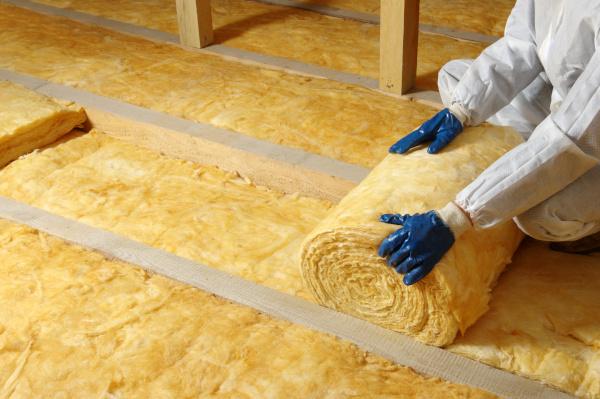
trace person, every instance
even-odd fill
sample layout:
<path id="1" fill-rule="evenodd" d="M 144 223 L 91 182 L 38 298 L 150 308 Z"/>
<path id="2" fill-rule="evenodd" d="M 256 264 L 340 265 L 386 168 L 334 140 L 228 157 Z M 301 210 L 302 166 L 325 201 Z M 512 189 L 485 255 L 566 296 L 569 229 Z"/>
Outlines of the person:
<path id="1" fill-rule="evenodd" d="M 438 82 L 441 97 L 446 108 L 415 131 L 400 140 L 390 148 L 390 152 L 403 154 L 420 144 L 429 143 L 428 151 L 432 154 L 439 152 L 467 126 L 479 125 L 485 121 L 493 124 L 511 126 L 523 135 L 526 141 L 504 155 L 465 188 L 445 208 L 415 215 L 382 215 L 380 221 L 403 226 L 381 241 L 378 253 L 403 276 L 404 284 L 413 284 L 427 275 L 462 234 L 471 228 L 486 229 L 513 218 L 522 231 L 537 240 L 555 242 L 553 249 L 584 253 L 599 250 L 600 244 L 600 90 L 600 0 L 517 0 L 507 22 L 504 37 L 484 50 L 476 60 L 453 60 L 440 71 Z"/>

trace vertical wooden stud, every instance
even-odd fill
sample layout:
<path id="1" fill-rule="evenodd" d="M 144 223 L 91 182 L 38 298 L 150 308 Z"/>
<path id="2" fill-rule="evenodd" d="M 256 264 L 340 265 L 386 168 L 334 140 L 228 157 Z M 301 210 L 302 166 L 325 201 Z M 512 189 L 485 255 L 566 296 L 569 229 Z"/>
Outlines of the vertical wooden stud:
<path id="1" fill-rule="evenodd" d="M 205 47 L 213 42 L 213 32 L 210 0 L 176 0 L 177 16 L 180 35 L 180 41 L 182 45 L 199 48 Z"/>
<path id="2" fill-rule="evenodd" d="M 404 94 L 414 88 L 416 79 L 418 37 L 419 15 L 419 0 L 381 0 L 380 23 L 380 89 L 398 94 Z"/>

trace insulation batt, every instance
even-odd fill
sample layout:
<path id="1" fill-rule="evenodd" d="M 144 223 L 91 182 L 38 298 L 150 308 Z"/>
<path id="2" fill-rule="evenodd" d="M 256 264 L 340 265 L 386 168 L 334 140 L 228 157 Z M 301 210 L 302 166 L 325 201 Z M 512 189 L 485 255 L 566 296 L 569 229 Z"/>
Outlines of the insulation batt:
<path id="1" fill-rule="evenodd" d="M 215 167 L 199 165 L 188 161 L 167 158 L 157 153 L 125 142 L 96 131 L 80 136 L 71 136 L 63 143 L 23 158 L 0 171 L 0 194 L 69 218 L 75 219 L 134 239 L 290 294 L 310 299 L 310 295 L 303 287 L 297 263 L 297 256 L 302 240 L 326 214 L 331 205 L 326 201 L 293 195 L 286 195 L 257 186 L 233 173 L 225 172 Z"/>
<path id="2" fill-rule="evenodd" d="M 378 222 L 379 215 L 386 213 L 416 213 L 440 208 L 452 200 L 457 193 L 494 161 L 523 140 L 512 129 L 492 127 L 468 128 L 441 154 L 429 155 L 424 148 L 405 155 L 390 154 L 355 188 L 350 192 L 307 238 L 302 249 L 301 272 L 306 285 L 321 304 L 370 321 L 381 326 L 411 335 L 424 342 L 440 346 L 452 343 L 458 331 L 463 332 L 488 310 L 491 288 L 519 245 L 522 236 L 512 221 L 496 228 L 477 232 L 471 231 L 462 236 L 426 279 L 408 288 L 402 282 L 402 276 L 385 264 L 385 260 L 377 256 L 377 247 L 384 238 L 399 227 Z"/>
<path id="3" fill-rule="evenodd" d="M 75 246 L 29 228 L 1 220 L 0 228 L 0 397 L 14 399 L 57 398 L 162 398 L 274 399 L 285 398 L 319 399 L 364 398 L 493 399 L 493 395 L 471 388 L 421 376 L 408 368 L 397 366 L 381 358 L 364 352 L 343 340 L 261 314 L 253 309 L 230 303 L 201 291 Z"/>
<path id="4" fill-rule="evenodd" d="M 86 118 L 83 108 L 71 103 L 61 103 L 52 99 L 29 90 L 19 85 L 6 81 L 0 81 L 0 167 L 24 154 L 53 142 L 60 137 L 68 133 L 75 127 L 85 122 Z"/>
<path id="5" fill-rule="evenodd" d="M 314 12 L 244 0 L 218 0 L 212 2 L 215 43 L 260 53 L 292 59 L 333 69 L 362 75 L 377 79 L 379 75 L 379 27 L 375 25 L 325 16 Z M 42 0 L 38 2 L 59 7 L 68 7 L 75 10 L 152 28 L 178 35 L 175 2 L 168 0 L 127 0 L 116 2 L 109 0 L 88 1 L 84 0 Z M 484 44 L 461 41 L 442 36 L 423 33 L 419 38 L 419 54 L 417 70 L 417 87 L 432 90 L 437 90 L 437 71 L 449 61 L 458 58 L 474 58 L 485 48 Z"/>
<path id="6" fill-rule="evenodd" d="M 80 137 L 67 137 L 63 142 L 15 161 L 0 172 L 0 195 L 7 196 L 60 215 L 108 230 L 276 289 L 308 299 L 313 297 L 303 285 L 297 261 L 302 241 L 326 216 L 332 206 L 328 202 L 295 195 L 286 195 L 254 185 L 241 177 L 215 168 L 169 158 L 93 131 Z M 600 398 L 600 346 L 597 334 L 600 328 L 600 277 L 599 258 L 554 253 L 542 245 L 527 245 L 516 252 L 514 261 L 501 276 L 493 293 L 489 311 L 448 349 L 503 369 L 533 378 L 587 398 Z M 318 360 L 312 360 L 313 350 L 300 343 L 275 340 L 277 347 L 291 348 L 302 347 L 303 359 L 312 367 L 316 364 L 332 364 L 334 369 L 347 366 L 332 360 L 328 341 L 314 350 Z M 194 312 L 191 325 L 174 323 L 185 333 L 198 331 L 203 322 Z M 278 370 L 290 370 L 283 364 L 290 359 L 278 352 L 276 357 L 282 359 Z M 159 338 L 178 335 L 164 326 Z M 187 307 L 199 300 L 195 296 L 187 302 L 172 305 Z M 158 316 L 145 330 L 162 326 Z M 68 287 L 75 285 L 66 275 L 61 281 Z M 419 395 L 426 398 L 436 396 L 426 392 Z M 313 380 L 306 375 L 301 381 Z M 330 372 L 316 367 L 317 372 Z M 222 329 L 240 327 L 228 325 Z M 339 375 L 334 373 L 331 382 Z"/>

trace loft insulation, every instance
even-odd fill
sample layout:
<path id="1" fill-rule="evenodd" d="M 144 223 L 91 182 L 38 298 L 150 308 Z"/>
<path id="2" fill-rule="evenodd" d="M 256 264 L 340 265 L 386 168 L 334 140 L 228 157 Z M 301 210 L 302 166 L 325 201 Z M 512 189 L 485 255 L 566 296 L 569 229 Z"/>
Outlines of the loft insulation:
<path id="1" fill-rule="evenodd" d="M 215 43 L 269 55 L 283 57 L 340 71 L 353 73 L 378 79 L 379 75 L 379 26 L 351 20 L 334 18 L 295 8 L 285 7 L 244 0 L 212 0 Z M 75 10 L 147 27 L 178 35 L 178 30 L 175 3 L 169 0 L 127 0 L 116 2 L 109 0 L 90 1 L 82 0 L 41 0 L 42 3 L 59 7 L 67 7 Z M 446 63 L 455 58 L 474 58 L 485 48 L 485 44 L 461 41 L 444 36 L 422 33 L 419 38 L 419 56 L 417 62 L 417 87 L 430 90 L 437 90 L 437 72 Z"/>
<path id="2" fill-rule="evenodd" d="M 303 285 L 297 263 L 302 241 L 330 211 L 331 203 L 295 195 L 285 195 L 254 185 L 235 175 L 214 168 L 168 158 L 96 132 L 77 137 L 70 137 L 62 143 L 17 160 L 0 172 L 0 195 L 7 196 L 60 215 L 111 231 L 279 290 L 308 299 L 313 298 Z M 493 292 L 489 311 L 448 349 L 508 371 L 515 372 L 587 398 L 600 398 L 600 346 L 594 333 L 600 330 L 600 270 L 597 258 L 555 253 L 540 245 L 527 245 L 515 254 L 514 261 L 501 276 Z"/>
<path id="3" fill-rule="evenodd" d="M 62 136 L 68 133 L 75 127 L 85 122 L 86 117 L 82 108 L 72 103 L 62 103 L 13 83 L 0 80 L 0 168 L 24 154 L 53 142 Z"/>
<path id="4" fill-rule="evenodd" d="M 172 45 L 160 44 L 55 17 L 50 17 L 0 3 L 0 67 L 81 89 L 194 121 L 202 122 L 248 135 L 364 166 L 373 166 L 384 157 L 390 145 L 435 114 L 436 109 L 417 103 L 398 99 L 355 86 L 246 65 L 205 53 L 187 51 Z"/>
<path id="5" fill-rule="evenodd" d="M 512 221 L 495 228 L 478 232 L 470 231 L 458 240 L 449 252 L 427 277 L 413 286 L 404 285 L 400 274 L 386 264 L 384 259 L 377 256 L 377 248 L 383 239 L 399 227 L 378 222 L 379 215 L 386 213 L 411 214 L 441 208 L 455 198 L 456 194 L 498 158 L 521 142 L 521 137 L 511 128 L 483 127 L 467 129 L 440 154 L 431 155 L 423 148 L 405 155 L 390 154 L 357 186 L 334 209 L 307 237 L 302 250 L 301 270 L 304 281 L 319 303 L 345 313 L 351 314 L 387 328 L 405 333 L 427 343 L 440 346 L 452 343 L 458 332 L 463 332 L 488 310 L 491 288 L 519 245 L 522 235 Z"/>
<path id="6" fill-rule="evenodd" d="M 297 254 L 303 238 L 326 214 L 331 205 L 326 201 L 284 194 L 256 186 L 235 174 L 222 171 L 217 168 L 169 158 L 98 132 L 93 131 L 13 163 L 0 172 L 0 194 L 46 210 L 127 236 L 136 240 L 229 272 L 281 291 L 308 299 L 310 295 L 303 288 L 297 264 Z"/>
<path id="7" fill-rule="evenodd" d="M 364 352 L 347 342 L 285 321 L 273 319 L 252 309 L 231 303 L 209 294 L 78 247 L 21 225 L 0 221 L 0 398 L 227 398 L 244 399 L 263 398 L 429 398 L 436 399 L 457 398 L 492 399 L 493 395 L 471 388 L 421 376 L 408 368 L 397 366 L 381 358 Z"/>
<path id="8" fill-rule="evenodd" d="M 473 32 L 490 35 L 502 36 L 507 18 L 515 4 L 515 0 L 455 0 L 451 1 L 445 0 L 420 0 L 420 23 L 449 28 L 459 31 Z M 350 10 L 377 15 L 380 11 L 380 0 L 295 0 L 302 3 Z M 69 1 L 61 1 L 65 3 Z"/>
<path id="9" fill-rule="evenodd" d="M 542 381 L 578 396 L 586 398 L 600 399 L 600 257 L 566 254 L 549 250 L 547 244 L 528 239 L 515 255 L 513 262 L 502 275 L 493 291 L 490 310 L 468 330 L 466 335 L 457 339 L 448 349 L 499 368 L 508 369 L 518 374 Z"/>

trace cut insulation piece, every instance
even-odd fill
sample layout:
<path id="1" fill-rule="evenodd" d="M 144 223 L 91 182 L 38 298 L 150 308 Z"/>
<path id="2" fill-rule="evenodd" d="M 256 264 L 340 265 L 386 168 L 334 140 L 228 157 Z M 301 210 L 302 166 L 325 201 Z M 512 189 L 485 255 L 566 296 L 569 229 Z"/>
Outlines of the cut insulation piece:
<path id="1" fill-rule="evenodd" d="M 395 365 L 380 357 L 364 352 L 349 342 L 262 314 L 250 308 L 231 303 L 202 291 L 144 271 L 125 263 L 109 260 L 98 253 L 68 244 L 56 238 L 16 224 L 0 220 L 0 390 L 3 398 L 193 398 L 342 398 L 370 398 L 493 399 L 493 395 L 465 386 L 425 377 L 408 368 Z"/>
<path id="2" fill-rule="evenodd" d="M 52 143 L 62 136 L 68 133 L 75 127 L 84 123 L 86 119 L 83 109 L 74 103 L 62 103 L 21 86 L 7 81 L 0 81 L 0 167 L 4 166 L 13 160 L 31 151 Z"/>
<path id="3" fill-rule="evenodd" d="M 381 326 L 411 335 L 424 342 L 440 346 L 450 344 L 458 332 L 463 332 L 477 320 L 488 308 L 491 288 L 517 248 L 523 235 L 511 221 L 493 229 L 477 232 L 471 231 L 461 237 L 431 274 L 417 284 L 407 287 L 402 282 L 402 276 L 377 256 L 377 247 L 384 238 L 399 227 L 378 222 L 378 217 L 385 213 L 415 213 L 441 208 L 454 198 L 456 194 L 495 160 L 522 141 L 519 135 L 511 129 L 493 127 L 469 128 L 440 154 L 430 155 L 423 149 L 404 155 L 390 154 L 354 189 L 335 208 L 306 239 L 302 251 L 301 272 L 306 285 L 321 304 L 370 321 Z"/>

